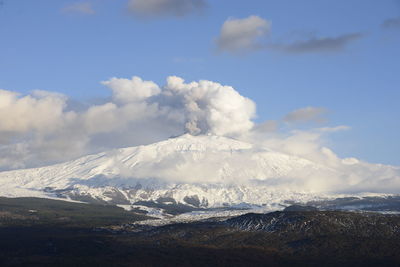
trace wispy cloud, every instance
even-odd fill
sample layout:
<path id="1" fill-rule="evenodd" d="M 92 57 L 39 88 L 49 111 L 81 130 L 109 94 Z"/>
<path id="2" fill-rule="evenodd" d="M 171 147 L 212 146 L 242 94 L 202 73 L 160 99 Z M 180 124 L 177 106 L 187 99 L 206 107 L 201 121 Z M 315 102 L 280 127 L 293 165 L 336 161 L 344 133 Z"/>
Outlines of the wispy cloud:
<path id="1" fill-rule="evenodd" d="M 301 108 L 293 111 L 287 114 L 283 119 L 286 122 L 292 123 L 305 122 L 312 122 L 321 123 L 326 122 L 327 118 L 326 120 L 325 116 L 327 112 L 326 108 L 320 107 L 314 107 L 308 106 L 310 107 Z"/>
<path id="2" fill-rule="evenodd" d="M 348 34 L 345 34 L 334 37 L 314 37 L 307 39 L 303 40 L 299 40 L 288 44 L 283 43 L 270 45 L 270 48 L 280 51 L 291 53 L 305 53 L 328 52 L 335 52 L 342 51 L 346 46 L 355 41 L 362 38 L 365 35 L 361 33 L 352 33 Z"/>
<path id="3" fill-rule="evenodd" d="M 278 129 L 278 121 L 273 120 L 269 120 L 255 125 L 253 129 L 253 131 L 263 133 L 269 133 L 276 132 Z"/>
<path id="4" fill-rule="evenodd" d="M 200 63 L 204 62 L 204 60 L 203 58 L 195 57 L 175 57 L 171 60 L 175 63 Z"/>
<path id="5" fill-rule="evenodd" d="M 73 13 L 87 15 L 92 15 L 96 13 L 91 3 L 89 2 L 76 2 L 78 3 L 73 3 L 62 8 L 62 11 L 66 13 Z"/>
<path id="6" fill-rule="evenodd" d="M 398 18 L 391 18 L 384 21 L 381 25 L 383 28 L 390 29 L 400 29 L 400 17 L 396 17 Z"/>
<path id="7" fill-rule="evenodd" d="M 128 11 L 132 14 L 138 17 L 145 18 L 168 17 L 181 17 L 189 15 L 195 13 L 201 12 L 207 5 L 205 0 L 128 0 Z"/>
<path id="8" fill-rule="evenodd" d="M 265 44 L 261 43 L 259 39 L 265 36 L 269 33 L 271 23 L 268 21 L 258 16 L 253 15 L 246 18 L 238 19 L 233 19 L 233 18 L 226 20 L 223 24 L 219 35 L 216 41 L 216 44 L 219 51 L 231 53 L 243 53 L 261 49 L 265 48 Z"/>
<path id="9" fill-rule="evenodd" d="M 223 24 L 219 35 L 216 40 L 217 49 L 222 52 L 226 52 L 232 54 L 244 54 L 262 50 L 267 51 L 276 51 L 295 54 L 306 53 L 331 52 L 338 52 L 342 51 L 351 43 L 359 39 L 363 38 L 365 34 L 358 32 L 350 33 L 332 37 L 329 36 L 323 37 L 314 36 L 287 42 L 276 42 L 265 39 L 271 33 L 271 22 L 258 16 L 252 15 L 248 17 L 240 19 L 231 18 L 226 20 Z M 393 25 L 398 22 L 393 21 L 389 22 Z"/>

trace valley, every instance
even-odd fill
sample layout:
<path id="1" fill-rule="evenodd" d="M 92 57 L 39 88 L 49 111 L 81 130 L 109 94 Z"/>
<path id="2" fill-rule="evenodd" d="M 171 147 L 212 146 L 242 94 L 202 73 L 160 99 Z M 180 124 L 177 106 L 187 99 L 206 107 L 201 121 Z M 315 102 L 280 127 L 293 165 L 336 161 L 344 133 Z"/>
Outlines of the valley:
<path id="1" fill-rule="evenodd" d="M 397 266 L 400 262 L 398 252 L 400 248 L 400 215 L 365 212 L 331 211 L 322 211 L 306 206 L 290 206 L 282 211 L 258 214 L 248 213 L 238 216 L 211 218 L 185 223 L 174 223 L 158 226 L 147 225 L 140 223 L 149 218 L 144 214 L 126 211 L 118 207 L 29 198 L 9 199 L 1 198 L 0 203 L 0 265 L 5 266 L 96 266 L 105 264 L 111 266 L 204 266 L 208 265 L 231 266 L 291 266 L 295 264 L 299 266 L 377 266 Z"/>

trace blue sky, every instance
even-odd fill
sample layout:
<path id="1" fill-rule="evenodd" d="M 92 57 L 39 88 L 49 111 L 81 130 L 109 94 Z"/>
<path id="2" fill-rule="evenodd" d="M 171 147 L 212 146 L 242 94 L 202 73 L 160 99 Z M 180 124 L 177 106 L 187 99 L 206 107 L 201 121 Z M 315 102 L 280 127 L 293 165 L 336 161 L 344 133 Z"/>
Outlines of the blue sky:
<path id="1" fill-rule="evenodd" d="M 167 76 L 176 75 L 188 81 L 205 79 L 232 86 L 243 95 L 253 100 L 257 105 L 257 122 L 282 119 L 288 112 L 308 106 L 323 107 L 328 110 L 327 126 L 348 125 L 351 129 L 330 135 L 331 148 L 342 157 L 352 156 L 372 162 L 400 165 L 400 119 L 400 26 L 388 26 L 387 20 L 397 21 L 400 16 L 400 1 L 390 0 L 351 0 L 345 1 L 303 0 L 203 1 L 207 5 L 200 10 L 180 17 L 172 15 L 156 15 L 149 17 L 141 17 L 127 10 L 128 1 L 98 0 L 79 1 L 53 0 L 3 0 L 0 9 L 0 88 L 26 94 L 35 89 L 59 92 L 79 101 L 88 101 L 95 98 L 108 96 L 111 92 L 99 82 L 114 77 L 129 77 L 136 75 L 163 85 Z M 270 30 L 259 40 L 265 47 L 239 53 L 217 50 L 216 43 L 223 24 L 228 19 L 241 19 L 255 15 L 271 23 Z M 317 49 L 300 52 L 270 48 L 274 45 L 281 48 L 302 40 L 317 38 L 336 38 L 349 34 L 360 34 L 335 50 L 322 51 Z M 89 11 L 69 7 L 83 3 L 87 4 Z"/>

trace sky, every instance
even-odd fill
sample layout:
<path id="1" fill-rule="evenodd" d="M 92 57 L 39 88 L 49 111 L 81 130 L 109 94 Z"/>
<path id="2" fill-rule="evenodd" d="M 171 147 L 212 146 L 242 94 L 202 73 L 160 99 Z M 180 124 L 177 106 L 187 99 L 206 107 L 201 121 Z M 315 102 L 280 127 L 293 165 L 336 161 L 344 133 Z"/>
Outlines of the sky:
<path id="1" fill-rule="evenodd" d="M 211 133 L 225 135 L 235 135 L 254 128 L 269 132 L 277 131 L 281 137 L 301 133 L 329 132 L 329 136 L 317 136 L 340 157 L 355 157 L 369 162 L 400 165 L 400 122 L 400 0 L 349 0 L 345 1 L 311 0 L 254 0 L 250 1 L 228 0 L 213 1 L 209 0 L 58 0 L 1 0 L 0 5 L 0 88 L 4 90 L 0 97 L 0 169 L 36 166 L 72 158 L 104 149 L 145 143 L 178 133 L 178 121 L 184 124 L 181 128 L 194 134 Z M 212 82 L 193 86 L 202 90 L 187 89 L 191 81 L 211 80 Z M 56 152 L 65 149 L 75 150 L 61 158 Z M 139 88 L 145 95 L 132 94 L 131 88 Z M 235 89 L 226 89 L 227 94 L 221 94 L 220 86 L 230 86 Z M 157 122 L 168 120 L 174 121 L 165 125 Z M 179 118 L 181 109 L 186 115 Z"/>

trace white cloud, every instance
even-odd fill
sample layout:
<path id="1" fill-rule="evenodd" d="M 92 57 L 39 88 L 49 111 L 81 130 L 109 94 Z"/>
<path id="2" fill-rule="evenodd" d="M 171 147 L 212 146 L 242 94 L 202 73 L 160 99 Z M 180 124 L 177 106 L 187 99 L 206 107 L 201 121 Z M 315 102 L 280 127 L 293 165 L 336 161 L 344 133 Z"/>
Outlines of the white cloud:
<path id="1" fill-rule="evenodd" d="M 265 45 L 259 40 L 268 34 L 272 23 L 258 16 L 253 15 L 246 18 L 240 19 L 233 19 L 233 18 L 226 20 L 222 26 L 220 34 L 216 42 L 217 46 L 220 51 L 232 53 L 240 53 L 252 51 L 260 49 L 265 48 Z"/>
<path id="2" fill-rule="evenodd" d="M 140 17 L 154 17 L 171 16 L 180 17 L 184 16 L 201 11 L 207 6 L 205 0 L 129 0 L 128 5 L 128 10 L 134 15 Z"/>
<path id="3" fill-rule="evenodd" d="M 95 10 L 93 8 L 91 3 L 89 2 L 78 2 L 65 6 L 62 10 L 63 12 L 70 13 L 76 13 L 80 14 L 89 15 L 95 14 Z"/>
<path id="4" fill-rule="evenodd" d="M 147 98 L 160 93 L 160 89 L 158 85 L 151 81 L 144 81 L 139 77 L 133 75 L 132 79 L 115 78 L 115 77 L 107 81 L 101 82 L 108 87 L 113 91 L 113 99 L 120 103 L 126 103 L 131 102 L 142 101 Z"/>
<path id="5" fill-rule="evenodd" d="M 66 105 L 66 97 L 62 95 L 41 91 L 34 91 L 32 95 L 25 96 L 21 96 L 17 93 L 5 90 L 0 90 L 0 132 L 23 133 L 33 130 L 41 132 L 46 131 L 53 131 L 59 127 L 65 121 L 70 119 L 75 116 L 73 112 L 64 112 L 63 110 Z"/>
<path id="6" fill-rule="evenodd" d="M 255 115 L 255 106 L 254 102 L 247 98 L 242 96 L 230 86 L 224 86 L 218 83 L 203 80 L 199 82 L 185 83 L 183 79 L 173 76 L 168 78 L 164 94 L 169 100 L 173 99 L 176 104 L 181 105 L 185 115 L 185 127 L 186 131 L 192 134 L 203 134 L 210 133 L 220 135 L 233 135 L 248 131 L 254 126 L 251 120 Z"/>

